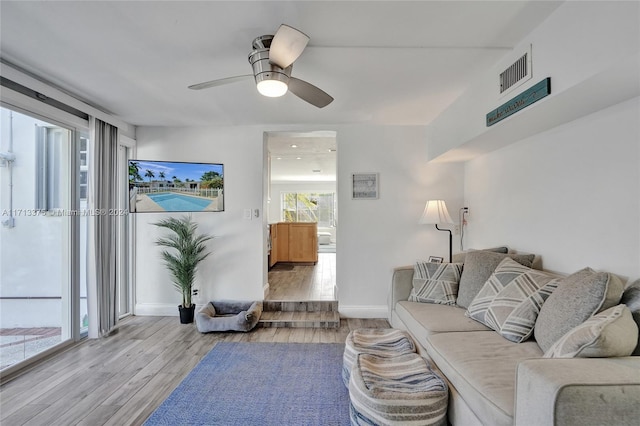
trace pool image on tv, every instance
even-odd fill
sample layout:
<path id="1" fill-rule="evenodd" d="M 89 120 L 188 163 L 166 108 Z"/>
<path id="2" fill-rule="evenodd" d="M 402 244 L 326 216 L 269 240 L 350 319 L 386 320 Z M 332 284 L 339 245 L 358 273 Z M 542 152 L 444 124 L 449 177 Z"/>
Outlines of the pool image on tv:
<path id="1" fill-rule="evenodd" d="M 137 160 L 129 160 L 128 164 L 129 176 L 129 209 L 130 213 L 159 212 L 169 212 L 224 211 L 224 172 L 223 164 L 186 162 Z"/>

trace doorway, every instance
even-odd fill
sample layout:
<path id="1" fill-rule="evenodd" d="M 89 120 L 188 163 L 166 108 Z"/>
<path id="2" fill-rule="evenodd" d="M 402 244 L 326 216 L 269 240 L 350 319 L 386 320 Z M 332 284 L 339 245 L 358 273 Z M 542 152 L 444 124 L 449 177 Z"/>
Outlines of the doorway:
<path id="1" fill-rule="evenodd" d="M 270 267 L 268 274 L 269 289 L 265 293 L 265 300 L 294 300 L 298 301 L 319 300 L 337 300 L 335 264 L 336 265 L 338 212 L 337 205 L 337 140 L 335 131 L 313 131 L 309 132 L 265 132 L 268 171 L 267 200 L 267 221 L 270 225 L 277 223 L 317 223 L 317 264 L 278 261 Z"/>

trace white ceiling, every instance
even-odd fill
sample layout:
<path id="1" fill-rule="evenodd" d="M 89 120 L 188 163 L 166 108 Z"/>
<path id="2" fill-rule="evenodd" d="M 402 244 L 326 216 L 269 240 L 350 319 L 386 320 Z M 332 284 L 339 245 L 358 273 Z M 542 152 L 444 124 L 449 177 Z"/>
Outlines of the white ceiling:
<path id="1" fill-rule="evenodd" d="M 271 182 L 285 182 L 289 181 L 302 182 L 306 181 L 325 182 L 336 182 L 336 164 L 337 154 L 336 131 L 313 131 L 311 132 L 269 132 L 267 139 L 268 148 L 271 158 Z"/>
<path id="2" fill-rule="evenodd" d="M 50 81 L 132 124 L 150 126 L 288 124 L 318 125 L 361 122 L 384 124 L 427 124 L 462 93 L 474 73 L 495 63 L 554 10 L 561 2 L 519 1 L 284 1 L 280 2 L 214 1 L 76 1 L 2 1 L 0 5 L 0 47 L 3 58 Z M 254 37 L 274 32 L 282 22 L 304 31 L 312 40 L 294 66 L 293 75 L 318 86 L 333 96 L 335 101 L 324 109 L 318 109 L 289 94 L 276 99 L 259 96 L 251 80 L 201 91 L 187 90 L 188 85 L 218 78 L 251 73 L 247 58 Z"/>
<path id="3" fill-rule="evenodd" d="M 324 125 L 352 123 L 427 125 L 460 95 L 477 72 L 494 64 L 557 8 L 561 2 L 521 1 L 192 1 L 1 1 L 0 6 L 0 49 L 3 59 L 31 72 L 134 125 L 161 126 L 242 125 L 301 125 L 320 130 Z M 251 80 L 200 91 L 188 90 L 187 85 L 220 78 L 252 73 L 247 59 L 253 38 L 274 32 L 282 22 L 300 29 L 312 38 L 307 48 L 295 64 L 292 74 L 317 86 L 334 96 L 335 102 L 320 110 L 290 94 L 274 99 L 260 96 Z M 276 180 L 335 180 L 335 152 L 329 154 L 328 147 L 336 140 L 321 133 L 269 135 L 269 148 L 274 155 L 272 177 Z M 290 149 L 292 136 L 300 148 Z"/>

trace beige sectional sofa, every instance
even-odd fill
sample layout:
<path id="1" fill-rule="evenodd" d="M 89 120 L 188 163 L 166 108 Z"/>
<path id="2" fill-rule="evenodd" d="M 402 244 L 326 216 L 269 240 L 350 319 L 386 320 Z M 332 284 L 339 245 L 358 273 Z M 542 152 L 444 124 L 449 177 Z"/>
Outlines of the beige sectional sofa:
<path id="1" fill-rule="evenodd" d="M 446 378 L 450 388 L 448 418 L 452 425 L 618 425 L 640 425 L 640 356 L 600 358 L 543 358 L 544 351 L 532 337 L 520 343 L 514 343 L 483 324 L 465 316 L 466 309 L 455 305 L 407 301 L 414 287 L 414 265 L 394 269 L 389 298 L 389 320 L 392 327 L 407 330 L 413 337 L 421 354 L 432 361 Z M 640 317 L 640 300 L 636 297 L 634 304 L 636 322 Z M 635 286 L 635 296 L 640 296 L 640 281 Z M 476 283 L 477 289 L 484 283 Z M 465 280 L 459 280 L 462 287 Z"/>

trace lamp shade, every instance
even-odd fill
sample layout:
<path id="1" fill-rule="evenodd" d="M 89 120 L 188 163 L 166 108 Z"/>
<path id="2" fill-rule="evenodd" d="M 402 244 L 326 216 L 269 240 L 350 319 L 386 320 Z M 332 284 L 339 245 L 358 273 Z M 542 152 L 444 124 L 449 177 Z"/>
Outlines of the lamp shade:
<path id="1" fill-rule="evenodd" d="M 452 224 L 454 223 L 449 214 L 445 202 L 442 200 L 429 200 L 426 204 L 425 208 L 421 217 L 418 223 L 421 224 L 432 224 L 445 223 Z"/>

